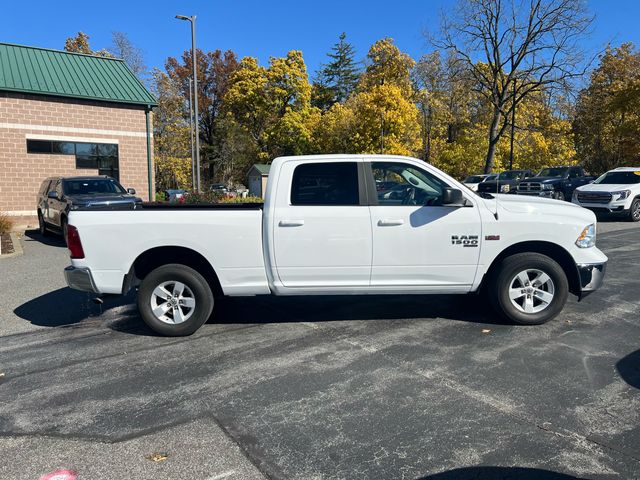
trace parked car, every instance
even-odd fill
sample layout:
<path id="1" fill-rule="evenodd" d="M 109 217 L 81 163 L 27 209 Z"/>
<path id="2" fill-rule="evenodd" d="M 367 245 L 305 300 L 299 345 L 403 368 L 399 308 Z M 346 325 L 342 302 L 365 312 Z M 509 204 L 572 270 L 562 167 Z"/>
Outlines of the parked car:
<path id="1" fill-rule="evenodd" d="M 213 310 L 215 296 L 342 294 L 464 294 L 481 291 L 501 314 L 519 324 L 538 324 L 550 320 L 562 310 L 569 292 L 581 297 L 601 286 L 608 258 L 596 247 L 596 218 L 593 212 L 568 203 L 553 202 L 543 199 L 506 195 L 498 202 L 478 196 L 446 174 L 420 160 L 395 156 L 351 155 L 281 157 L 272 162 L 265 204 L 186 205 L 146 204 L 131 211 L 72 210 L 68 232 L 72 264 L 64 270 L 69 287 L 99 294 L 124 294 L 137 287 L 140 316 L 155 332 L 173 336 L 191 334 L 207 321 Z M 406 201 L 378 198 L 374 178 L 399 177 L 413 190 Z"/>
<path id="2" fill-rule="evenodd" d="M 574 191 L 572 202 L 596 212 L 608 212 L 627 216 L 629 220 L 636 222 L 640 221 L 640 167 L 621 167 L 610 171 L 597 178 L 593 183 L 579 187 Z"/>
<path id="3" fill-rule="evenodd" d="M 485 181 L 478 184 L 477 191 L 483 193 L 514 193 L 518 184 L 526 178 L 533 176 L 533 172 L 530 170 L 512 170 L 501 172 L 494 180 Z"/>
<path id="4" fill-rule="evenodd" d="M 180 201 L 187 193 L 187 191 L 183 189 L 168 189 L 163 192 L 167 201 L 172 202 Z"/>
<path id="5" fill-rule="evenodd" d="M 472 175 L 465 178 L 463 182 L 465 185 L 473 191 L 478 191 L 478 185 L 481 183 L 494 180 L 497 178 L 497 174 L 479 174 L 477 175 Z"/>
<path id="6" fill-rule="evenodd" d="M 229 191 L 227 185 L 221 183 L 211 184 L 210 190 L 215 193 L 221 194 L 222 195 L 226 195 Z"/>
<path id="7" fill-rule="evenodd" d="M 538 196 L 560 200 L 570 200 L 575 189 L 593 181 L 596 177 L 586 176 L 582 166 L 561 166 L 542 169 L 537 175 L 522 182 L 521 181 L 516 190 L 516 194 L 525 195 Z"/>
<path id="8" fill-rule="evenodd" d="M 70 211 L 80 208 L 116 208 L 142 203 L 141 199 L 135 196 L 134 188 L 125 189 L 113 178 L 106 176 L 83 176 L 81 177 L 49 177 L 42 182 L 37 197 L 37 211 L 40 234 L 45 235 L 50 231 L 60 232 L 67 241 L 68 216 Z"/>

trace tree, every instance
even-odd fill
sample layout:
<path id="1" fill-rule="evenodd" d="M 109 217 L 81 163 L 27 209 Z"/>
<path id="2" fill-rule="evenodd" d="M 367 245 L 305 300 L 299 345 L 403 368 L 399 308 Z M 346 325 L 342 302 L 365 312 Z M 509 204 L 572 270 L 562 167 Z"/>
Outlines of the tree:
<path id="1" fill-rule="evenodd" d="M 155 68 L 152 73 L 152 90 L 157 100 L 158 104 L 154 111 L 153 119 L 154 135 L 154 156 L 156 168 L 156 190 L 160 191 L 170 188 L 192 188 L 192 173 L 190 143 L 190 132 L 188 120 L 188 114 L 180 82 Z"/>
<path id="2" fill-rule="evenodd" d="M 619 166 L 631 166 L 638 163 L 640 156 L 640 145 L 637 140 L 640 136 L 640 54 L 631 43 L 626 43 L 617 48 L 607 48 L 604 54 L 600 56 L 599 64 L 590 77 L 589 85 L 579 93 L 573 127 L 576 134 L 576 144 L 579 158 L 594 172 L 601 173 Z"/>
<path id="3" fill-rule="evenodd" d="M 489 101 L 492 109 L 488 126 L 488 143 L 485 161 L 485 174 L 492 171 L 498 143 L 510 123 L 513 110 L 531 94 L 563 85 L 584 73 L 584 68 L 579 68 L 584 60 L 584 51 L 581 45 L 593 20 L 587 13 L 583 0 L 529 0 L 525 2 L 514 0 L 460 0 L 453 19 L 443 18 L 440 38 L 434 41 L 436 45 L 452 52 L 464 63 L 476 82 L 475 89 Z"/>
<path id="4" fill-rule="evenodd" d="M 222 124 L 221 111 L 223 100 L 227 92 L 230 80 L 239 65 L 236 55 L 233 51 L 222 52 L 218 50 L 207 53 L 197 48 L 196 57 L 196 67 L 198 79 L 198 96 L 199 116 L 198 121 L 201 146 L 202 163 L 208 166 L 210 171 L 215 175 L 214 169 L 223 161 L 223 140 L 224 134 Z M 168 76 L 175 80 L 180 86 L 183 100 L 188 107 L 190 83 L 193 73 L 191 50 L 187 50 L 183 53 L 181 61 L 173 57 L 168 58 L 165 65 Z"/>
<path id="5" fill-rule="evenodd" d="M 142 80 L 147 71 L 142 50 L 135 46 L 124 32 L 112 32 L 112 45 L 109 49 L 109 52 L 115 57 L 124 60 L 131 70 L 138 78 Z"/>
<path id="6" fill-rule="evenodd" d="M 350 153 L 384 153 L 404 155 L 412 155 L 419 149 L 420 137 L 417 108 L 413 102 L 414 93 L 410 75 L 414 63 L 412 59 L 397 48 L 391 39 L 385 38 L 375 43 L 369 50 L 367 67 L 360 80 L 356 90 L 344 104 L 336 103 L 324 115 L 318 126 L 316 143 L 318 150 L 329 153 L 339 152 Z"/>
<path id="7" fill-rule="evenodd" d="M 321 116 L 319 110 L 311 106 L 311 91 L 306 68 L 301 51 L 290 51 L 285 58 L 270 58 L 269 68 L 260 66 L 256 59 L 249 57 L 242 59 L 239 67 L 231 79 L 229 89 L 225 97 L 224 108 L 227 115 L 226 125 L 234 135 L 234 142 L 239 142 L 239 132 L 244 132 L 244 138 L 249 145 L 243 147 L 243 151 L 256 153 L 252 158 L 245 158 L 244 168 L 248 169 L 256 161 L 269 161 L 276 156 L 308 153 L 312 150 L 315 126 Z"/>
<path id="8" fill-rule="evenodd" d="M 96 51 L 93 51 L 90 47 L 89 42 L 90 36 L 80 31 L 75 37 L 70 37 L 66 39 L 64 49 L 65 51 L 75 53 L 79 53 L 93 55 L 107 57 L 114 57 L 109 51 L 104 49 Z"/>
<path id="9" fill-rule="evenodd" d="M 343 32 L 339 37 L 339 41 L 335 44 L 327 55 L 331 60 L 328 64 L 323 65 L 318 77 L 314 83 L 314 105 L 326 112 L 335 102 L 345 103 L 355 88 L 359 80 L 360 74 L 359 64 L 355 59 L 355 50 L 352 44 L 346 41 L 346 33 Z"/>

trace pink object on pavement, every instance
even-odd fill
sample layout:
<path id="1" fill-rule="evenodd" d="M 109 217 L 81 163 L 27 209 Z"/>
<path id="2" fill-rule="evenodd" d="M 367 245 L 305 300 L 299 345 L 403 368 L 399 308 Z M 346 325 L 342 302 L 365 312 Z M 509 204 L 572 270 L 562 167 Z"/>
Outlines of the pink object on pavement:
<path id="1" fill-rule="evenodd" d="M 41 476 L 39 480 L 77 480 L 77 474 L 74 470 L 70 470 L 61 469 Z"/>

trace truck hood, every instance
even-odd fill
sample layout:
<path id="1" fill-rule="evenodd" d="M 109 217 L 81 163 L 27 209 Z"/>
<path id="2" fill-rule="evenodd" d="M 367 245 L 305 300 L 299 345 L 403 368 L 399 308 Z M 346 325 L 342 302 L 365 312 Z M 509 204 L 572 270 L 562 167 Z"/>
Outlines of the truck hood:
<path id="1" fill-rule="evenodd" d="M 140 198 L 127 194 L 104 194 L 98 195 L 92 194 L 90 195 L 68 195 L 67 197 L 75 207 L 86 206 L 97 206 L 101 205 L 124 204 L 143 202 Z"/>
<path id="2" fill-rule="evenodd" d="M 553 183 L 562 181 L 565 177 L 530 177 L 522 181 L 525 182 L 530 182 L 549 183 Z"/>
<path id="3" fill-rule="evenodd" d="M 582 191 L 612 192 L 626 190 L 640 191 L 640 184 L 595 184 L 591 183 L 580 187 L 575 190 Z"/>
<path id="4" fill-rule="evenodd" d="M 504 194 L 497 194 L 495 199 L 483 199 L 486 205 L 492 212 L 496 212 L 496 204 L 497 202 L 499 212 L 502 209 L 508 212 L 517 214 L 538 215 L 551 215 L 565 217 L 568 219 L 575 219 L 578 223 L 586 225 L 590 223 L 595 223 L 595 216 L 592 212 L 573 203 L 541 197 L 535 197 Z"/>

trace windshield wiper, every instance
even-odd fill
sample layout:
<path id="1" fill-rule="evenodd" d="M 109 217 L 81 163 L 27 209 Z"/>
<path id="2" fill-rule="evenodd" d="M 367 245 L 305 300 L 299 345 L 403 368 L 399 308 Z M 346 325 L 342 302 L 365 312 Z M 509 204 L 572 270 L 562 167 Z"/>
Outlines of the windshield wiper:
<path id="1" fill-rule="evenodd" d="M 493 195 L 487 192 L 475 192 L 476 194 L 482 198 L 487 199 L 491 199 L 495 198 Z"/>

